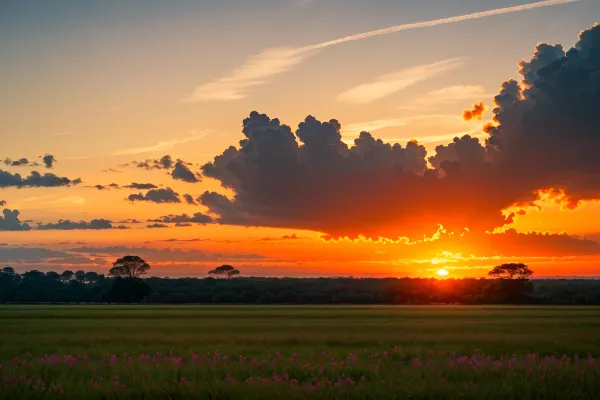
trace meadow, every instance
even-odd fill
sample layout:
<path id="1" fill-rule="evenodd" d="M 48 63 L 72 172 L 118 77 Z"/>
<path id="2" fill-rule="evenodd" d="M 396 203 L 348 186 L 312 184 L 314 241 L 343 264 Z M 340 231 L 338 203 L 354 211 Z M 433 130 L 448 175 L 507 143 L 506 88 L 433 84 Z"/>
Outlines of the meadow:
<path id="1" fill-rule="evenodd" d="M 600 307 L 381 306 L 97 306 L 0 305 L 0 398 L 146 399 L 157 398 L 327 398 L 494 399 L 498 398 L 565 399 L 600 399 L 600 374 L 595 357 L 600 356 Z"/>

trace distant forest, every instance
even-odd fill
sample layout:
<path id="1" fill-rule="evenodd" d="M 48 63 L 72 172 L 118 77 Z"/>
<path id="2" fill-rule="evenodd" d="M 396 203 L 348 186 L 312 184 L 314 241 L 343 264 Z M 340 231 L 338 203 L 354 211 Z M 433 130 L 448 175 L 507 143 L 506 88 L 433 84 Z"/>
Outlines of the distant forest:
<path id="1" fill-rule="evenodd" d="M 91 272 L 79 271 L 75 272 L 67 271 L 62 273 L 33 271 L 17 274 L 9 267 L 0 271 L 0 303 L 126 303 L 177 304 L 407 304 L 540 304 L 563 305 L 600 305 L 600 280 L 531 280 L 524 278 L 505 276 L 494 279 L 451 279 L 387 278 L 383 279 L 333 278 L 273 278 L 233 277 L 240 272 L 234 269 L 219 272 L 218 268 L 210 273 L 224 278 L 160 278 L 154 277 L 142 279 L 134 274 L 130 276 L 111 270 L 110 277 Z"/>

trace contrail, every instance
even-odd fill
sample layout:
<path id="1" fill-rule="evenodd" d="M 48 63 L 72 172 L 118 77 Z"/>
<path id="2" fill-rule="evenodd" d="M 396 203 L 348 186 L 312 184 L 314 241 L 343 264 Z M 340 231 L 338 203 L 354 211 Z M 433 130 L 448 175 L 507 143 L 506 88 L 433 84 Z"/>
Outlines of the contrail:
<path id="1" fill-rule="evenodd" d="M 316 44 L 300 47 L 271 48 L 252 56 L 243 64 L 226 75 L 214 81 L 198 86 L 185 102 L 216 100 L 221 101 L 238 100 L 246 97 L 249 89 L 265 83 L 267 78 L 289 71 L 304 61 L 318 50 L 339 44 L 409 30 L 448 24 L 535 9 L 557 5 L 579 2 L 581 0 L 546 0 L 528 4 L 445 18 L 422 22 L 405 24 L 369 32 L 352 35 Z"/>
<path id="2" fill-rule="evenodd" d="M 483 18 L 491 16 L 501 15 L 523 11 L 556 5 L 573 3 L 581 0 L 546 0 L 534 3 L 480 12 L 465 15 L 446 18 L 422 22 L 413 23 L 401 25 L 359 34 L 352 35 L 314 45 L 302 47 L 308 50 L 325 48 L 334 45 L 368 38 L 403 31 L 414 29 L 431 27 L 441 25 Z"/>

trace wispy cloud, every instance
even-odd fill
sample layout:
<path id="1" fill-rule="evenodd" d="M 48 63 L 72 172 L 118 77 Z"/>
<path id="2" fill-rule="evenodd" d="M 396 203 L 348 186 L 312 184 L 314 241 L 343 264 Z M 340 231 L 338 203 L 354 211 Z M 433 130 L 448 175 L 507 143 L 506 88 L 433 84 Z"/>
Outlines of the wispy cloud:
<path id="1" fill-rule="evenodd" d="M 440 105 L 461 102 L 479 100 L 493 97 L 493 94 L 488 93 L 482 85 L 455 85 L 431 91 L 422 96 L 411 99 L 410 103 L 402 104 L 397 109 L 406 110 L 422 110 L 436 107 Z"/>
<path id="2" fill-rule="evenodd" d="M 403 127 L 408 125 L 412 122 L 422 120 L 437 120 L 441 119 L 446 120 L 453 120 L 460 121 L 460 118 L 455 115 L 449 114 L 429 114 L 425 115 L 421 115 L 403 118 L 387 119 L 382 119 L 356 123 L 346 125 L 342 127 L 342 132 L 345 137 L 356 137 L 361 132 L 365 131 L 370 133 L 387 128 L 398 127 Z"/>
<path id="3" fill-rule="evenodd" d="M 417 66 L 405 69 L 378 77 L 374 81 L 359 85 L 345 92 L 341 93 L 338 97 L 339 101 L 355 104 L 363 104 L 370 103 L 388 96 L 428 79 L 432 78 L 450 70 L 455 69 L 462 65 L 464 59 L 458 58 L 454 58 L 434 63 Z"/>
<path id="4" fill-rule="evenodd" d="M 268 78 L 288 71 L 305 61 L 309 57 L 319 50 L 335 45 L 403 31 L 424 28 L 513 13 L 545 7 L 577 2 L 581 0 L 547 0 L 518 6 L 497 9 L 458 16 L 395 26 L 388 28 L 347 36 L 333 40 L 302 47 L 271 48 L 251 57 L 242 65 L 228 74 L 216 80 L 197 87 L 185 101 L 189 102 L 214 100 L 223 101 L 229 101 L 245 98 L 252 87 L 266 83 Z"/>
<path id="5" fill-rule="evenodd" d="M 191 135 L 183 138 L 166 141 L 162 141 L 154 145 L 143 147 L 139 147 L 122 150 L 111 153 L 111 155 L 131 155 L 154 152 L 167 150 L 171 149 L 177 145 L 187 143 L 192 141 L 197 140 L 207 135 L 207 131 L 200 132 L 192 131 Z"/>

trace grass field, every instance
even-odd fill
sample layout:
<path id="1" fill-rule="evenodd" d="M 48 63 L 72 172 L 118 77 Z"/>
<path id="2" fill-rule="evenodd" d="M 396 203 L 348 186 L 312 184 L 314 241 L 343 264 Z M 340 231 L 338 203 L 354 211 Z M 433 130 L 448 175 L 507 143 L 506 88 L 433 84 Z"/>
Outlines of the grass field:
<path id="1" fill-rule="evenodd" d="M 447 398 L 600 398 L 600 372 L 593 357 L 600 356 L 600 307 L 398 307 L 208 306 L 49 306 L 0 306 L 0 376 L 4 386 L 0 398 L 83 398 L 127 398 L 266 398 L 289 397 L 442 399 Z"/>

